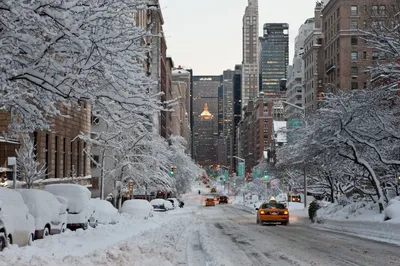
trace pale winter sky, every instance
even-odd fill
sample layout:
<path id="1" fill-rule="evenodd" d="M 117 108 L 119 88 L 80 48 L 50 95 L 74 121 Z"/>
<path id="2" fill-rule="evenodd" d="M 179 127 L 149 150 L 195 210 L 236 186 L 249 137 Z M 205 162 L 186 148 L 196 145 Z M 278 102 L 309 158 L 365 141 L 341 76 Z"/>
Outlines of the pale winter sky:
<path id="1" fill-rule="evenodd" d="M 242 19 L 248 0 L 160 0 L 164 19 L 164 32 L 167 39 L 167 55 L 171 56 L 176 66 L 181 65 L 185 67 L 193 68 L 194 75 L 220 75 L 224 69 L 233 69 L 235 64 L 240 64 L 242 60 Z M 307 18 L 313 17 L 316 0 L 259 0 L 259 36 L 262 36 L 262 28 L 264 23 L 289 23 L 290 31 L 290 64 L 292 60 L 294 45 L 294 39 L 301 24 L 305 22 Z"/>

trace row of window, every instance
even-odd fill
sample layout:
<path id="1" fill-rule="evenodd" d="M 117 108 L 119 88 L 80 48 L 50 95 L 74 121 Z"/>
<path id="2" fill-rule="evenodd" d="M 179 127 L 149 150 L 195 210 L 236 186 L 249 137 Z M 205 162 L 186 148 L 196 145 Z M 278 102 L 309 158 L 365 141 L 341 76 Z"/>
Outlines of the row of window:
<path id="1" fill-rule="evenodd" d="M 371 9 L 371 15 L 374 16 L 385 16 L 386 14 L 386 6 L 384 5 L 377 6 L 379 5 L 377 5 L 373 5 Z M 351 16 L 358 16 L 359 14 L 359 7 L 355 5 L 354 5 L 352 6 L 351 7 Z M 364 14 L 368 14 L 368 7 L 369 6 L 365 5 L 363 7 L 363 12 Z M 392 6 L 392 10 L 394 13 L 396 9 L 394 5 Z"/>

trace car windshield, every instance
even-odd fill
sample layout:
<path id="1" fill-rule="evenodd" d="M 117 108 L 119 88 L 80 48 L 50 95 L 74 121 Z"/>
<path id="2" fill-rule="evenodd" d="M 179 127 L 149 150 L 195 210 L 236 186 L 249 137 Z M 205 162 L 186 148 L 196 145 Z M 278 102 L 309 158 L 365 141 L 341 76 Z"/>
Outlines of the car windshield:
<path id="1" fill-rule="evenodd" d="M 213 200 L 215 199 L 209 198 L 205 201 L 210 201 L 208 202 L 215 201 Z"/>
<path id="2" fill-rule="evenodd" d="M 262 205 L 261 208 L 262 209 L 268 209 L 273 208 L 282 209 L 286 209 L 284 205 L 285 204 L 277 203 L 266 203 Z"/>

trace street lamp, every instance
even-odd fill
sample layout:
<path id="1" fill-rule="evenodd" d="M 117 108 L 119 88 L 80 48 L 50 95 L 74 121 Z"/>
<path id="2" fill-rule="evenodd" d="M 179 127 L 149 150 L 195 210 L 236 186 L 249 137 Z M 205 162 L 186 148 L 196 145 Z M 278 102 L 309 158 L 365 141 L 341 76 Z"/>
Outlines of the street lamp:
<path id="1" fill-rule="evenodd" d="M 304 166 L 304 199 L 304 208 L 307 208 L 307 180 L 306 167 Z M 305 121 L 306 111 L 304 107 L 302 107 L 298 106 L 294 104 L 284 101 L 281 102 L 285 104 L 286 104 L 301 110 L 303 111 L 303 117 Z"/>

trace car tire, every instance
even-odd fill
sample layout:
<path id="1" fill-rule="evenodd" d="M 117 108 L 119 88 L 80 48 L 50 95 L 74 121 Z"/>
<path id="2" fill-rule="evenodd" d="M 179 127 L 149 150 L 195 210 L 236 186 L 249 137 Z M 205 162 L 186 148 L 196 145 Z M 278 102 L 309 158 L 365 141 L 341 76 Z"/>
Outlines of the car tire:
<path id="1" fill-rule="evenodd" d="M 11 245 L 13 244 L 12 237 L 11 235 L 8 235 L 6 240 L 7 240 L 6 244 L 8 245 L 6 246 Z"/>
<path id="2" fill-rule="evenodd" d="M 66 229 L 67 229 L 66 224 L 63 224 L 61 229 L 61 233 L 65 233 Z"/>
<path id="3" fill-rule="evenodd" d="M 87 230 L 88 228 L 88 223 L 85 223 L 82 228 L 83 230 Z"/>
<path id="4" fill-rule="evenodd" d="M 288 224 L 288 222 L 284 222 L 283 225 L 287 226 Z"/>
<path id="5" fill-rule="evenodd" d="M 5 236 L 2 232 L 0 235 L 0 252 L 3 251 L 6 246 L 7 243 L 5 242 L 7 241 Z"/>
<path id="6" fill-rule="evenodd" d="M 50 236 L 50 230 L 48 226 L 46 226 L 43 231 L 43 236 L 42 237 L 43 239 L 49 236 Z"/>

